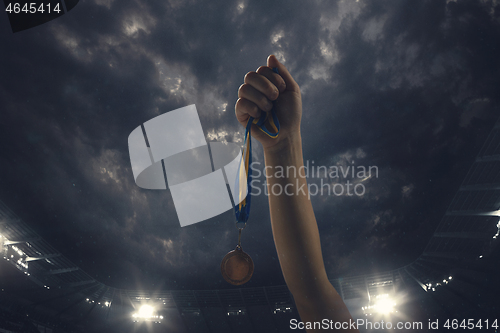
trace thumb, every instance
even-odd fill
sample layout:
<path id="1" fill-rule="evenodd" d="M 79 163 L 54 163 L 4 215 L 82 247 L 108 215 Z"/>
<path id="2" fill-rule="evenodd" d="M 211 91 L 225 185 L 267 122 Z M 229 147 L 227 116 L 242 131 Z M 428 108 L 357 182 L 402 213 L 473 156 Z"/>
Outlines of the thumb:
<path id="1" fill-rule="evenodd" d="M 285 82 L 286 86 L 286 90 L 300 92 L 300 89 L 298 85 L 293 78 L 284 65 L 280 63 L 276 57 L 277 56 L 271 55 L 267 58 L 267 63 L 268 67 L 273 68 L 278 68 L 279 75 L 282 77 Z"/>

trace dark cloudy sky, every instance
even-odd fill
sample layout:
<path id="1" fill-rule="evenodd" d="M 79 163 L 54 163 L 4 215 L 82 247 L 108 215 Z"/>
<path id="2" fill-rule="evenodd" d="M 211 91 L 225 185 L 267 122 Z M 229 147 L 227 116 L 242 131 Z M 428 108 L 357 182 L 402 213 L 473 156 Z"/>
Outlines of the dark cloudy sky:
<path id="1" fill-rule="evenodd" d="M 363 196 L 316 196 L 312 198 L 321 234 L 327 272 L 331 278 L 392 269 L 412 262 L 423 250 L 498 116 L 500 89 L 500 8 L 496 1 L 214 1 L 82 0 L 70 13 L 43 25 L 13 34 L 6 14 L 0 16 L 0 199 L 64 255 L 100 281 L 119 288 L 213 289 L 229 287 L 220 274 L 220 260 L 238 242 L 232 211 L 181 229 L 169 191 L 143 190 L 134 183 L 126 141 L 131 131 L 154 116 L 195 103 L 208 141 L 242 142 L 243 132 L 233 115 L 238 89 L 246 72 L 265 64 L 268 54 L 275 54 L 286 65 L 302 89 L 304 113 L 302 127 L 305 159 L 324 166 L 378 166 L 378 175 L 362 182 L 367 190 Z M 256 272 L 246 287 L 284 284 L 272 239 L 266 196 L 253 197 L 251 218 L 243 234 L 243 249 L 254 258 Z M 256 160 L 262 162 L 262 148 L 256 143 L 254 150 Z"/>

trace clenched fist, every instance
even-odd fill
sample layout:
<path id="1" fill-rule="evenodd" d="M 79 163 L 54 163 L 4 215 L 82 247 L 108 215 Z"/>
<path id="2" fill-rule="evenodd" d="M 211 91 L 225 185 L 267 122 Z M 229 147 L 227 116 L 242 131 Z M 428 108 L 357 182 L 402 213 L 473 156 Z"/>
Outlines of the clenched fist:
<path id="1" fill-rule="evenodd" d="M 279 149 L 289 144 L 294 137 L 300 138 L 300 125 L 302 110 L 302 106 L 300 89 L 284 65 L 281 64 L 274 55 L 270 55 L 267 60 L 267 66 L 260 66 L 256 72 L 249 72 L 245 75 L 244 82 L 239 88 L 238 93 L 239 98 L 235 106 L 236 119 L 245 127 L 250 117 L 258 118 L 265 112 L 270 112 L 274 105 L 276 113 L 280 123 L 280 132 L 278 138 L 272 138 L 260 131 L 256 125 L 252 125 L 252 136 L 260 142 L 265 150 L 272 149 Z M 275 73 L 271 68 L 277 68 L 279 73 Z"/>

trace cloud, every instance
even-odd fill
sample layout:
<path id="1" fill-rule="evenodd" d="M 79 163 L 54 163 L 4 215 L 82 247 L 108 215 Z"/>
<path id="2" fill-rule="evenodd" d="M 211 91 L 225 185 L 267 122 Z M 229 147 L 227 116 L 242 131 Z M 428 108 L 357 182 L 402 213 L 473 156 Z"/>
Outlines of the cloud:
<path id="1" fill-rule="evenodd" d="M 320 230 L 327 269 L 332 277 L 407 264 L 421 252 L 463 176 L 498 113 L 499 51 L 496 47 L 499 35 L 498 6 L 495 2 L 437 1 L 409 2 L 324 1 L 301 3 L 249 1 L 203 4 L 197 1 L 142 2 L 97 0 L 83 4 L 66 16 L 20 34 L 0 33 L 5 46 L 0 52 L 2 58 L 0 94 L 0 198 L 65 255 L 96 276 L 111 276 L 108 283 L 125 288 L 163 284 L 170 288 L 193 288 L 203 282 L 206 289 L 224 286 L 217 270 L 223 255 L 234 248 L 237 235 L 232 211 L 196 226 L 180 229 L 169 191 L 145 191 L 134 185 L 127 149 L 127 137 L 134 128 L 157 115 L 191 104 L 196 104 L 207 140 L 242 142 L 244 131 L 234 118 L 233 109 L 244 74 L 263 65 L 268 54 L 274 53 L 284 62 L 303 90 L 303 118 L 302 127 L 304 158 L 322 165 L 377 165 L 378 177 L 356 180 L 367 188 L 363 197 L 317 196 L 313 202 Z M 263 270 L 250 281 L 256 285 L 283 283 L 273 245 L 266 197 L 262 195 L 254 199 L 251 220 L 243 235 L 244 247 Z M 254 144 L 255 161 L 264 161 L 261 147 Z"/>

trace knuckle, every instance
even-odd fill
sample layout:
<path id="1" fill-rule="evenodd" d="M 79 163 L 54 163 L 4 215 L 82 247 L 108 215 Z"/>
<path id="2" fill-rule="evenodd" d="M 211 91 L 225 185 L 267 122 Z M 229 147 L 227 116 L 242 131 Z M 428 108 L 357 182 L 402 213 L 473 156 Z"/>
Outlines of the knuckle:
<path id="1" fill-rule="evenodd" d="M 244 114 L 245 113 L 243 109 L 243 104 L 242 99 L 238 99 L 238 100 L 235 105 L 235 114 L 238 119 L 242 117 Z"/>
<path id="2" fill-rule="evenodd" d="M 238 113 L 240 108 L 241 108 L 242 100 L 243 99 L 239 98 L 238 99 L 235 104 L 235 112 Z"/>
<path id="3" fill-rule="evenodd" d="M 252 71 L 250 72 L 249 72 L 245 75 L 244 80 L 245 83 L 248 83 L 246 82 L 258 73 Z"/>
<path id="4" fill-rule="evenodd" d="M 261 73 L 267 69 L 267 66 L 260 66 L 257 70 L 256 72 L 260 74 Z"/>
<path id="5" fill-rule="evenodd" d="M 243 97 L 239 97 L 236 103 L 236 108 L 239 110 L 237 111 L 243 113 L 247 112 L 249 105 L 250 102 L 245 98 Z"/>
<path id="6" fill-rule="evenodd" d="M 241 98 L 242 96 L 242 94 L 246 88 L 246 84 L 242 84 L 242 86 L 241 84 L 238 90 L 238 97 Z"/>

